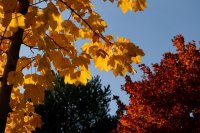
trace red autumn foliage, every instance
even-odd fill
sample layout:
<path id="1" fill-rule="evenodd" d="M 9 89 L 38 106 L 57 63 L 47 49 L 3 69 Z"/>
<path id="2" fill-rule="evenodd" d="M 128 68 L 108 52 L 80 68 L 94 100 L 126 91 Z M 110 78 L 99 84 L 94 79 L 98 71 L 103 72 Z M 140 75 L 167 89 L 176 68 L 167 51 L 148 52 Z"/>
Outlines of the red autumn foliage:
<path id="1" fill-rule="evenodd" d="M 153 64 L 151 69 L 145 65 L 140 65 L 141 70 L 143 71 L 144 75 L 143 79 L 140 81 L 132 82 L 129 76 L 126 76 L 126 81 L 124 89 L 130 96 L 130 101 L 129 105 L 125 107 L 126 111 L 121 117 L 120 121 L 118 125 L 118 132 L 123 133 L 141 133 L 145 132 L 162 133 L 200 133 L 200 50 L 196 46 L 195 42 L 185 44 L 184 39 L 181 35 L 177 35 L 172 41 L 176 49 L 176 53 L 169 52 L 164 54 L 160 64 Z"/>

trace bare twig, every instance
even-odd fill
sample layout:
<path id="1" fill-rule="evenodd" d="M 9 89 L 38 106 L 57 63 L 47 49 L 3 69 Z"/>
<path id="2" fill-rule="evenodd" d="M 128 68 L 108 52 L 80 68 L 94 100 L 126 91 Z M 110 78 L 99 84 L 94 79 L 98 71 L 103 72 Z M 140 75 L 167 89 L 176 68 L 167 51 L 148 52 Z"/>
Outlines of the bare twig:
<path id="1" fill-rule="evenodd" d="M 69 21 L 72 15 L 72 12 L 71 12 L 68 18 Z"/>
<path id="2" fill-rule="evenodd" d="M 34 6 L 43 2 L 46 2 L 46 0 L 42 0 L 44 1 L 35 2 L 37 3 L 30 4 L 30 6 Z"/>
<path id="3" fill-rule="evenodd" d="M 38 47 L 29 46 L 28 44 L 23 43 L 24 46 L 25 44 L 25 46 L 30 48 L 31 49 L 38 49 Z"/>

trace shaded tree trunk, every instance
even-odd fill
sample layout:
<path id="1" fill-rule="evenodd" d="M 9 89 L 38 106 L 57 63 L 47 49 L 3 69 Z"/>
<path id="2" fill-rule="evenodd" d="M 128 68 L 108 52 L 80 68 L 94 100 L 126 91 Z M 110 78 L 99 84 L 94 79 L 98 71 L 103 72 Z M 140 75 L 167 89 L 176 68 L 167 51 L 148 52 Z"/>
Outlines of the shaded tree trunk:
<path id="1" fill-rule="evenodd" d="M 13 34 L 11 41 L 11 45 L 8 51 L 7 56 L 7 60 L 4 71 L 3 76 L 1 81 L 0 96 L 0 133 L 4 133 L 5 128 L 8 114 L 10 111 L 9 105 L 10 99 L 11 94 L 13 85 L 8 85 L 7 82 L 8 73 L 12 71 L 15 71 L 16 69 L 17 62 L 19 58 L 19 54 L 21 45 L 23 42 L 22 37 L 23 39 L 23 35 L 24 29 L 18 28 L 17 32 Z M 18 0 L 19 7 L 17 12 L 18 12 L 24 15 L 27 13 L 29 5 L 29 0 Z"/>

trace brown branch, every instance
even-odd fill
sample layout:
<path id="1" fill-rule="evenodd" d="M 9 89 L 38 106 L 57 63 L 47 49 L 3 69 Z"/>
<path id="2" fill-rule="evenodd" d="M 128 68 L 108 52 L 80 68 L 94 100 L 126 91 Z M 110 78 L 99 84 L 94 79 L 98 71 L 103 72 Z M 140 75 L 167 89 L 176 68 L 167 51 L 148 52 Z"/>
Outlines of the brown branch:
<path id="1" fill-rule="evenodd" d="M 58 49 L 63 49 L 68 52 L 71 52 L 69 50 L 64 47 L 60 46 L 54 39 L 47 34 L 45 33 L 46 36 L 49 37 L 58 48 L 55 48 L 55 50 Z M 25 44 L 25 46 L 30 48 L 31 49 L 40 49 L 37 47 L 30 46 L 27 44 L 23 43 L 24 46 Z"/>
<path id="2" fill-rule="evenodd" d="M 24 46 L 31 48 L 29 49 L 34 49 L 38 50 L 40 48 L 36 47 L 30 46 L 27 44 L 23 43 L 23 45 L 26 45 Z M 60 48 L 54 48 L 54 50 L 57 50 L 65 48 L 57 45 L 60 45 L 57 43 L 55 41 L 54 39 L 54 43 L 56 43 L 56 44 L 54 44 L 59 47 Z M 51 37 L 50 39 L 53 41 L 53 39 Z M 67 49 L 66 48 L 66 50 L 67 50 Z M 68 49 L 68 51 L 69 51 L 69 50 Z"/>
<path id="3" fill-rule="evenodd" d="M 51 39 L 54 43 L 55 45 L 61 49 L 63 49 L 68 52 L 71 52 L 69 50 L 64 47 L 60 46 L 56 41 L 47 34 L 45 32 L 45 35 Z"/>
<path id="4" fill-rule="evenodd" d="M 42 0 L 44 1 L 35 2 L 37 3 L 30 4 L 30 6 L 34 6 L 43 2 L 46 2 L 48 0 Z"/>
<path id="5" fill-rule="evenodd" d="M 59 1 L 61 2 L 65 5 L 74 13 L 88 26 L 93 32 L 97 34 L 96 31 L 93 30 L 93 29 L 87 21 L 83 18 L 82 18 L 80 14 L 79 14 L 71 7 L 65 2 L 62 0 Z"/>
<path id="6" fill-rule="evenodd" d="M 38 49 L 38 47 L 29 46 L 28 44 L 24 43 L 22 44 L 25 45 L 25 46 L 30 48 L 31 49 Z"/>
<path id="7" fill-rule="evenodd" d="M 8 37 L 3 37 L 5 36 L 0 35 L 0 39 L 1 41 L 5 39 L 11 40 L 12 36 Z"/>
<path id="8" fill-rule="evenodd" d="M 7 29 L 7 26 L 4 31 L 2 36 L 1 37 L 1 38 L 0 47 L 3 41 L 3 39 Z"/>
<path id="9" fill-rule="evenodd" d="M 23 38 L 23 40 L 28 36 L 31 31 L 32 30 L 28 30 L 28 32 Z"/>
<path id="10" fill-rule="evenodd" d="M 31 61 L 24 66 L 18 71 L 16 72 L 20 72 L 21 71 L 29 65 L 36 59 L 34 57 Z"/>
<path id="11" fill-rule="evenodd" d="M 71 12 L 68 18 L 69 21 L 72 15 L 72 12 Z"/>
<path id="12" fill-rule="evenodd" d="M 106 42 L 110 44 L 112 44 L 112 42 L 111 42 L 105 37 L 100 33 L 96 32 L 86 20 L 79 14 L 71 7 L 65 2 L 62 0 L 58 0 L 65 5 L 66 7 L 67 5 L 67 9 L 68 8 L 82 20 L 89 28 L 93 33 L 101 38 Z"/>

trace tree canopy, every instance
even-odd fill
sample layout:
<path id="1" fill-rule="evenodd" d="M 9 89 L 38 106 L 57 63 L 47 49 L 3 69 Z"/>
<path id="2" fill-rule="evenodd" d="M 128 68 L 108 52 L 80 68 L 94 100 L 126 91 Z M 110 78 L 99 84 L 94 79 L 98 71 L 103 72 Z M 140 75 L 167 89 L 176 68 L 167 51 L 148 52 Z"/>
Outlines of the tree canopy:
<path id="1" fill-rule="evenodd" d="M 156 132 L 169 133 L 173 132 L 175 133 L 186 132 L 195 133 L 200 132 L 200 83 L 200 49 L 197 47 L 195 42 L 191 42 L 186 44 L 182 35 L 177 35 L 173 40 L 173 44 L 176 49 L 176 53 L 168 52 L 164 54 L 163 58 L 159 64 L 153 64 L 151 69 L 145 65 L 140 65 L 140 66 L 144 74 L 143 80 L 139 81 L 132 82 L 129 76 L 126 77 L 126 81 L 124 89 L 130 96 L 130 101 L 129 105 L 125 107 L 127 112 L 121 116 L 120 122 L 118 128 L 118 132 L 150 132 L 154 133 Z"/>
<path id="2" fill-rule="evenodd" d="M 66 133 L 81 133 L 85 132 L 98 133 L 96 132 L 110 133 L 112 129 L 116 128 L 117 124 L 117 117 L 109 115 L 109 103 L 111 100 L 111 93 L 110 86 L 102 87 L 100 78 L 97 76 L 91 80 L 85 85 L 80 85 L 76 86 L 71 84 L 64 84 L 64 78 L 57 77 L 55 84 L 54 90 L 45 91 L 44 103 L 39 105 L 35 107 L 36 113 L 41 114 L 42 120 L 42 127 L 37 129 L 36 132 L 47 133 L 65 132 Z"/>
<path id="3" fill-rule="evenodd" d="M 105 35 L 104 32 L 107 27 L 106 23 L 97 12 L 94 11 L 93 1 L 87 0 L 30 0 L 1 0 L 0 3 L 0 78 L 1 83 L 0 90 L 0 132 L 4 132 L 8 115 L 9 115 L 9 119 L 7 123 L 7 129 L 10 131 L 19 124 L 18 128 L 22 127 L 21 132 L 29 132 L 39 123 L 35 113 L 33 112 L 33 105 L 41 103 L 43 100 L 45 89 L 53 87 L 54 75 L 54 71 L 59 72 L 60 76 L 64 76 L 65 83 L 86 84 L 87 80 L 92 78 L 91 77 L 89 66 L 92 60 L 99 70 L 112 71 L 115 76 L 119 75 L 123 75 L 127 72 L 134 73 L 135 71 L 131 64 L 135 63 L 139 63 L 141 58 L 144 54 L 142 50 L 128 39 L 121 37 L 116 38 L 111 35 Z M 144 10 L 147 7 L 146 0 L 120 0 L 116 2 L 113 0 L 108 1 L 115 4 L 125 13 L 134 10 L 135 12 Z M 21 49 L 21 44 L 30 49 L 25 53 L 30 53 L 29 56 L 23 55 L 19 57 L 19 53 Z M 77 51 L 76 44 L 78 40 L 87 40 L 87 43 L 81 44 L 82 46 L 81 51 Z M 18 88 L 24 88 L 24 93 L 20 92 Z M 23 70 L 24 70 L 31 70 L 25 74 Z M 67 18 L 61 14 L 68 14 Z M 103 0 L 104 2 L 108 2 L 107 0 Z"/>

